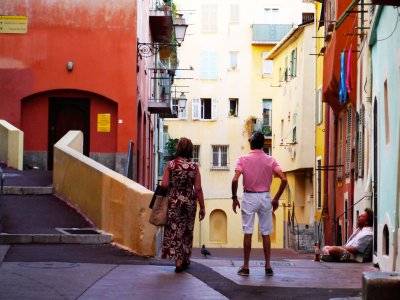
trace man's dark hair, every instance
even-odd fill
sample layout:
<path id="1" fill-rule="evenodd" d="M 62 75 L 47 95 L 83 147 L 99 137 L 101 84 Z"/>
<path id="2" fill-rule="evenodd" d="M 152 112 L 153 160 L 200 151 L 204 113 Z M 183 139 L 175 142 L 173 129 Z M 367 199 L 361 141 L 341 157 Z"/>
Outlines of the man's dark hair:
<path id="1" fill-rule="evenodd" d="M 251 149 L 262 149 L 264 145 L 264 134 L 259 131 L 255 131 L 250 138 L 249 142 L 250 142 Z"/>
<path id="2" fill-rule="evenodd" d="M 190 139 L 183 137 L 182 137 L 177 144 L 176 155 L 178 157 L 188 158 L 188 159 L 192 158 L 193 152 L 193 145 Z"/>
<path id="3" fill-rule="evenodd" d="M 374 220 L 373 211 L 371 209 L 367 208 L 366 207 L 364 211 L 367 213 L 368 226 L 372 227 L 373 225 L 373 218 Z"/>

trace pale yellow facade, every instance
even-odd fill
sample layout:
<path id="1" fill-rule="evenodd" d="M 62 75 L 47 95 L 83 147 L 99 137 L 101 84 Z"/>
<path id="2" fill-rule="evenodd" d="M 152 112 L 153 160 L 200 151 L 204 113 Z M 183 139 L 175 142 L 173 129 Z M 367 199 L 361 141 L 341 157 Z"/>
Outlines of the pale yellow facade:
<path id="1" fill-rule="evenodd" d="M 273 137 L 272 154 L 280 163 L 288 179 L 288 187 L 286 192 L 288 213 L 285 217 L 285 222 L 289 228 L 297 230 L 297 238 L 288 239 L 288 243 L 299 250 L 311 250 L 313 243 L 312 233 L 316 215 L 314 204 L 313 175 L 315 152 L 314 145 L 315 137 L 314 133 L 315 91 L 315 57 L 309 54 L 315 53 L 314 35 L 315 35 L 314 23 L 312 21 L 294 28 L 272 51 L 268 58 L 273 59 L 274 69 L 279 71 L 274 73 L 274 81 L 280 83 L 273 96 Z M 310 237 L 301 245 L 295 245 L 298 238 L 303 236 Z M 301 230 L 308 233 L 304 234 Z"/>
<path id="2" fill-rule="evenodd" d="M 253 38 L 253 25 L 266 23 L 266 14 L 269 9 L 278 9 L 280 16 L 275 23 L 284 24 L 301 23 L 301 12 L 305 10 L 303 1 L 187 1 L 175 1 L 178 11 L 183 11 L 186 21 L 189 25 L 184 42 L 178 52 L 179 68 L 194 70 L 179 72 L 174 85 L 183 87 L 187 101 L 186 111 L 177 119 L 164 119 L 164 127 L 171 138 L 188 137 L 194 144 L 199 146 L 199 162 L 206 207 L 206 218 L 200 223 L 196 220 L 194 232 L 194 245 L 199 246 L 203 244 L 210 247 L 242 248 L 243 240 L 240 211 L 237 215 L 232 212 L 231 186 L 236 160 L 242 155 L 248 153 L 250 149 L 248 141 L 250 129 L 247 120 L 263 118 L 263 100 L 272 100 L 275 83 L 272 76 L 275 70 L 266 68 L 264 58 L 276 43 L 254 43 Z M 284 247 L 284 208 L 280 207 L 274 214 L 275 232 L 272 238 L 272 247 Z M 224 167 L 216 167 L 213 155 L 213 146 L 226 151 L 227 163 Z M 196 102 L 201 104 L 208 99 L 211 103 L 211 113 L 208 117 L 206 105 L 202 106 L 205 110 L 200 111 L 201 117 L 196 117 Z M 253 247 L 262 248 L 261 238 L 255 233 L 253 237 Z M 238 195 L 240 201 L 243 191 L 240 181 Z M 270 193 L 275 194 L 278 186 L 274 183 Z M 236 101 L 236 109 L 232 112 L 231 101 Z M 179 77 L 193 78 L 188 80 L 179 80 Z M 314 6 L 305 5 L 310 12 Z M 204 68 L 204 63 L 210 63 L 209 68 Z M 272 137 L 266 142 L 272 144 Z M 259 227 L 256 219 L 255 229 Z M 208 26 L 204 25 L 207 19 Z"/>

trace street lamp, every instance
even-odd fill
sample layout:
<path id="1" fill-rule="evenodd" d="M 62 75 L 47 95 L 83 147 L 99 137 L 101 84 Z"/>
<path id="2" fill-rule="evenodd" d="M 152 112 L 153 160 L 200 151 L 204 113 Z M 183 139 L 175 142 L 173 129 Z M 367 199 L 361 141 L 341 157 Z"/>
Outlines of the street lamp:
<path id="1" fill-rule="evenodd" d="M 176 51 L 176 47 L 180 47 L 185 38 L 186 30 L 188 26 L 185 21 L 182 14 L 178 14 L 178 17 L 174 20 L 173 27 L 174 36 L 175 40 L 174 43 L 160 43 L 156 42 L 152 43 L 144 43 L 138 42 L 137 47 L 137 51 L 141 56 L 146 57 L 150 57 L 157 54 L 161 49 L 168 49 L 172 51 Z"/>
<path id="2" fill-rule="evenodd" d="M 186 107 L 186 104 L 187 100 L 184 94 L 184 92 L 181 92 L 181 94 L 179 98 L 178 99 L 178 105 L 179 111 L 183 112 Z"/>

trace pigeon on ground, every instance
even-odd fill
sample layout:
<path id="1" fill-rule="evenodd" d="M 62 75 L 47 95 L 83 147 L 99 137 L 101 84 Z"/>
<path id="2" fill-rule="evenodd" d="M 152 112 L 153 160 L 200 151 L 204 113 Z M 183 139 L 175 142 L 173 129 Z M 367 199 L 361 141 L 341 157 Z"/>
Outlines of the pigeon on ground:
<path id="1" fill-rule="evenodd" d="M 211 255 L 211 254 L 205 247 L 205 245 L 202 245 L 201 253 L 206 259 L 207 257 L 207 255 Z"/>

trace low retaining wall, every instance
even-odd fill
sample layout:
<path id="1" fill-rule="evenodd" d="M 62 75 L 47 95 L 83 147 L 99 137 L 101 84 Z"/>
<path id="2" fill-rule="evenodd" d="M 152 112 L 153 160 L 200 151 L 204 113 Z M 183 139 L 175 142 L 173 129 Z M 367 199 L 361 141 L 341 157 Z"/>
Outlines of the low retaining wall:
<path id="1" fill-rule="evenodd" d="M 24 136 L 23 132 L 6 121 L 4 120 L 0 120 L 0 161 L 4 161 L 8 166 L 19 170 L 23 170 L 23 140 Z"/>
<path id="2" fill-rule="evenodd" d="M 69 131 L 54 147 L 54 157 L 53 182 L 55 194 L 72 204 L 91 220 L 98 228 L 109 233 L 113 234 L 113 241 L 126 247 L 139 255 L 150 256 L 155 256 L 156 246 L 156 227 L 148 222 L 150 211 L 148 207 L 153 192 L 133 181 L 87 157 L 82 154 L 83 144 L 83 134 L 79 131 Z"/>

